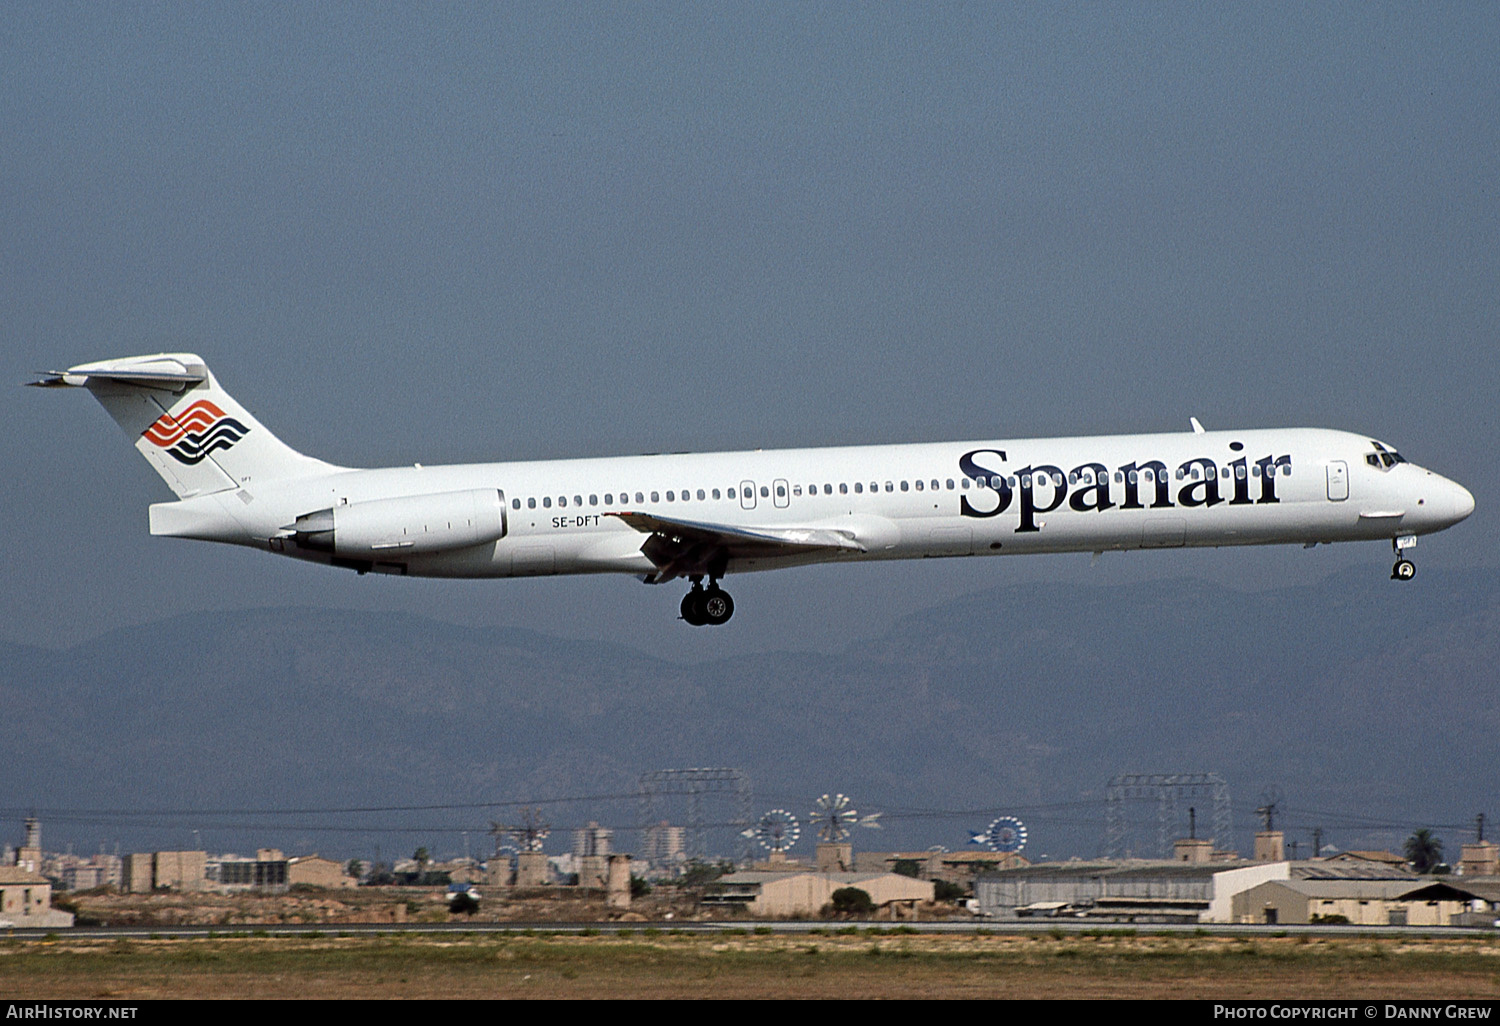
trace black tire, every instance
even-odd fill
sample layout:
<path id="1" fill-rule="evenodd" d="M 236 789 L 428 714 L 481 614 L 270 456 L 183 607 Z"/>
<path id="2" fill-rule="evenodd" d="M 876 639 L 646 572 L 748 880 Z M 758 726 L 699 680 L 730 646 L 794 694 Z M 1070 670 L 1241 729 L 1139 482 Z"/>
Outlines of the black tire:
<path id="1" fill-rule="evenodd" d="M 681 619 L 693 626 L 703 626 L 708 622 L 704 614 L 704 592 L 699 589 L 695 588 L 684 596 L 680 606 Z"/>
<path id="2" fill-rule="evenodd" d="M 700 608 L 705 624 L 717 626 L 725 623 L 733 616 L 734 606 L 733 601 L 729 594 L 721 589 L 714 587 L 703 593 L 703 598 Z"/>
<path id="3" fill-rule="evenodd" d="M 1393 568 L 1392 575 L 1392 579 L 1404 581 L 1409 581 L 1416 575 L 1416 568 L 1414 563 L 1408 560 L 1401 559 L 1396 562 Z"/>

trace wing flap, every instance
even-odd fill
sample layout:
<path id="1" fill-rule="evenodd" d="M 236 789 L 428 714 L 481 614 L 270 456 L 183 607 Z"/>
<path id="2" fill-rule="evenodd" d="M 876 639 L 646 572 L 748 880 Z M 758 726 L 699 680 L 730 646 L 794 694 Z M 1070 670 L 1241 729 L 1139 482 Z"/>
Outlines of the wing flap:
<path id="1" fill-rule="evenodd" d="M 695 574 L 721 575 L 728 559 L 803 554 L 816 551 L 862 553 L 868 551 L 850 532 L 818 527 L 752 528 L 668 518 L 645 512 L 626 511 L 606 514 L 618 518 L 647 537 L 640 551 L 658 567 L 652 583 Z"/>

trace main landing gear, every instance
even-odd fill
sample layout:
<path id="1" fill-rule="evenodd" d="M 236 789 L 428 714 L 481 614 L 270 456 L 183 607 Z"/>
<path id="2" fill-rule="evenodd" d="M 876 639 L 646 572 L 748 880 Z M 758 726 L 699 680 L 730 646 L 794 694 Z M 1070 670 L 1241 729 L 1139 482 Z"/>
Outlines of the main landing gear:
<path id="1" fill-rule="evenodd" d="M 1404 550 L 1415 546 L 1417 540 L 1415 536 L 1401 536 L 1393 539 L 1393 549 L 1396 554 L 1397 558 L 1392 570 L 1391 579 L 1405 581 L 1411 580 L 1416 574 L 1415 564 L 1404 556 Z"/>
<path id="2" fill-rule="evenodd" d="M 721 625 L 727 622 L 733 614 L 734 606 L 731 596 L 719 587 L 716 579 L 711 577 L 707 588 L 703 587 L 701 576 L 693 576 L 692 588 L 682 601 L 680 608 L 682 619 L 693 626 Z"/>

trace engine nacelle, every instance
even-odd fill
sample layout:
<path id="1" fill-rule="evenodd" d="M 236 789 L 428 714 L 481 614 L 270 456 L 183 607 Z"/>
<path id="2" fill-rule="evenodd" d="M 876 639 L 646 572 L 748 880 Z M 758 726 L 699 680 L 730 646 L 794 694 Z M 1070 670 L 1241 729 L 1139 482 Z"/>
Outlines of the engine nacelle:
<path id="1" fill-rule="evenodd" d="M 291 542 L 303 549 L 345 557 L 397 561 L 409 555 L 456 549 L 492 542 L 506 536 L 507 524 L 503 493 L 495 489 L 475 489 L 353 503 L 303 514 L 285 529 L 292 532 Z"/>

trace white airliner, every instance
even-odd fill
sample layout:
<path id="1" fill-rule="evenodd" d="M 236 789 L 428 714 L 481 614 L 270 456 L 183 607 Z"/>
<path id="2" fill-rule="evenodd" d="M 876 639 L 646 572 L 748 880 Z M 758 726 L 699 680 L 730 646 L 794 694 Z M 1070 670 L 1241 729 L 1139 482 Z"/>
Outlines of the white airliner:
<path id="1" fill-rule="evenodd" d="M 286 446 L 223 390 L 196 354 L 161 354 L 85 364 L 43 376 L 36 386 L 84 386 L 100 401 L 179 498 L 148 509 L 151 534 L 238 544 L 357 571 L 440 577 L 517 577 L 570 573 L 628 573 L 654 584 L 685 577 L 692 587 L 681 603 L 681 618 L 695 626 L 729 621 L 734 603 L 718 582 L 727 574 L 836 561 L 1262 544 L 1390 540 L 1397 555 L 1392 578 L 1408 580 L 1416 571 L 1405 552 L 1423 534 L 1444 530 L 1471 515 L 1475 500 L 1463 486 L 1406 461 L 1394 448 L 1362 435 L 1323 429 L 1203 431 L 1168 434 L 985 441 L 364 469 L 342 468 L 301 454 Z"/>

